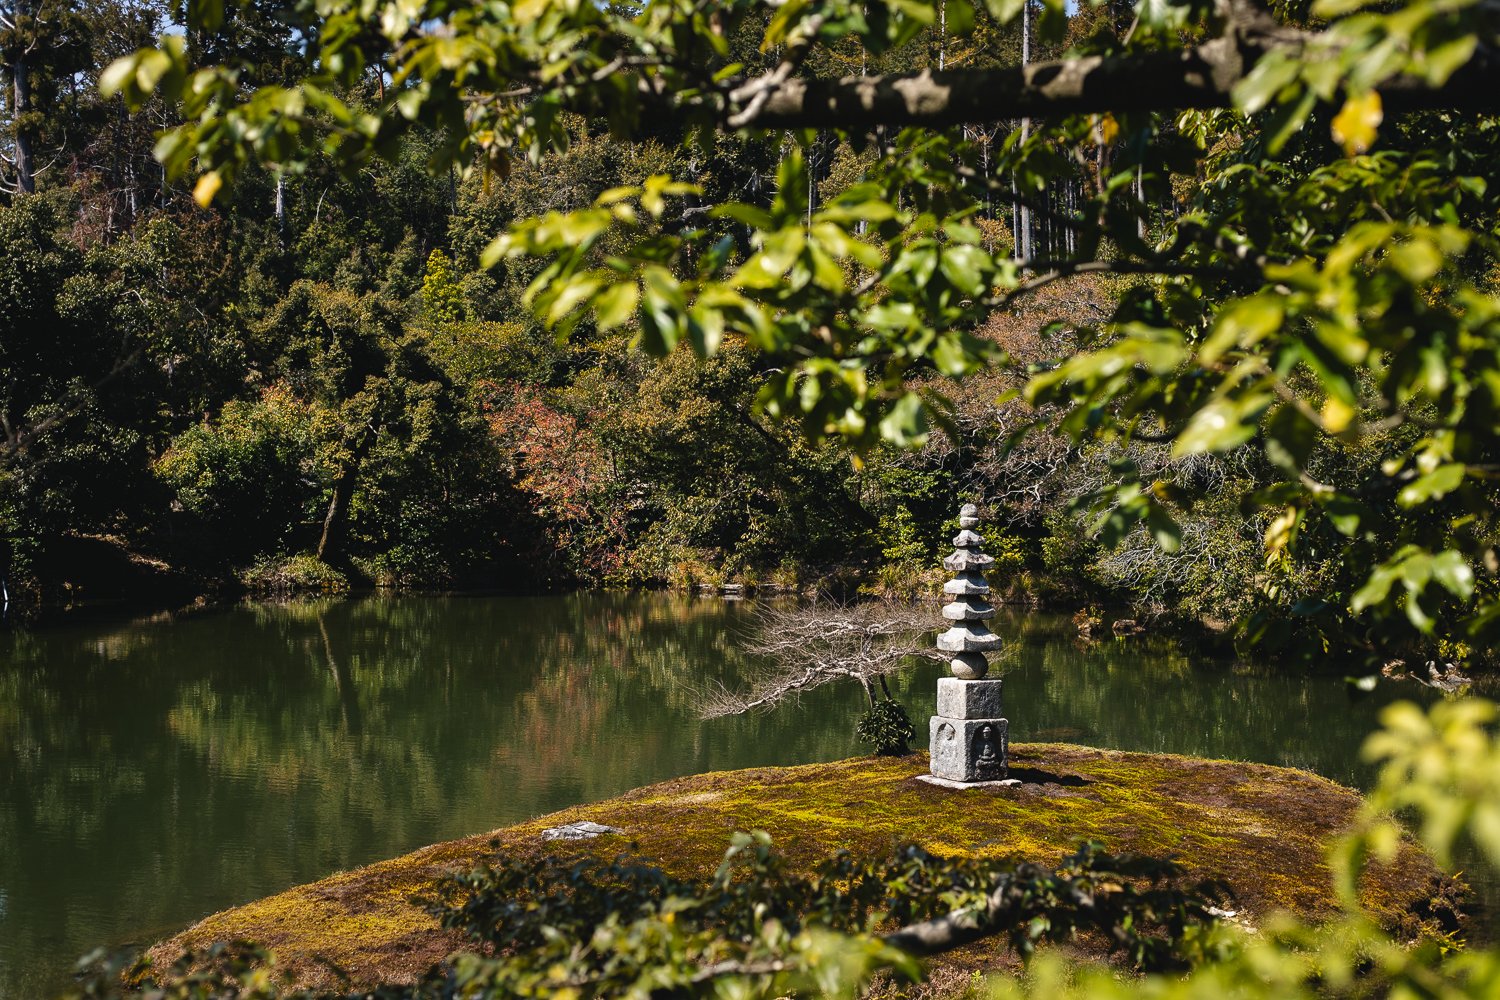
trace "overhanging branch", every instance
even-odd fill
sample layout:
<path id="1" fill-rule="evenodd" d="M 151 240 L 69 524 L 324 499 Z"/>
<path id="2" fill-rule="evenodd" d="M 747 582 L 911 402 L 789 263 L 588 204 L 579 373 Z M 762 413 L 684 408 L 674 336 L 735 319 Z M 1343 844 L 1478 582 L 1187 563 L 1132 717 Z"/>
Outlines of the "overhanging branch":
<path id="1" fill-rule="evenodd" d="M 1244 67 L 1232 45 L 1218 41 L 1184 52 L 1115 57 L 1091 57 L 1035 63 L 1025 67 L 989 70 L 924 71 L 916 74 L 842 78 L 838 80 L 792 79 L 778 85 L 749 123 L 758 128 L 909 126 L 945 126 L 974 122 L 1110 111 L 1118 112 L 1227 106 L 1230 89 L 1243 73 Z"/>
<path id="2" fill-rule="evenodd" d="M 1233 89 L 1266 54 L 1274 50 L 1302 50 L 1319 42 L 1319 35 L 1280 25 L 1252 4 L 1230 0 L 1224 35 L 1189 49 L 1042 61 L 1023 67 L 983 70 L 954 70 L 831 79 L 761 79 L 756 87 L 743 86 L 734 93 L 755 92 L 759 105 L 751 108 L 731 96 L 724 118 L 730 125 L 773 129 L 811 127 L 872 128 L 878 125 L 936 127 L 1024 118 L 1043 118 L 1085 113 L 1167 111 L 1231 107 Z M 1500 66 L 1492 53 L 1482 48 L 1440 88 L 1419 77 L 1397 77 L 1378 88 L 1387 111 L 1438 110 L 1500 113 Z"/>

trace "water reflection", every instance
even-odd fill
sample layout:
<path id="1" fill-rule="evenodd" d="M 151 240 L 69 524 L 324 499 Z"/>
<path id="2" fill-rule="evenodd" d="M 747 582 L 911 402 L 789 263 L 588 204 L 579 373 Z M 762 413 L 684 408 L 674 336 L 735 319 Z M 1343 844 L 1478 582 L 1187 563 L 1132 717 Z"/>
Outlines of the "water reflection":
<path id="1" fill-rule="evenodd" d="M 750 620 L 744 605 L 652 595 L 537 598 L 402 598 L 247 607 L 198 617 L 0 637 L 0 997 L 32 996 L 58 986 L 75 956 L 96 945 L 156 937 L 206 913 L 339 870 L 679 774 L 754 765 L 836 759 L 858 751 L 851 734 L 861 695 L 850 688 L 826 689 L 772 714 L 700 724 L 693 712 L 694 690 L 712 678 L 733 684 L 747 668 L 737 640 Z M 1355 784 L 1364 780 L 1355 752 L 1391 690 L 1351 706 L 1339 679 L 1216 664 L 1153 640 L 1080 646 L 1063 618 L 1011 614 L 996 629 L 1012 639 L 1006 696 L 1014 740 L 1043 739 L 1294 764 Z M 932 712 L 937 666 L 916 666 L 895 686 L 919 721 Z"/>

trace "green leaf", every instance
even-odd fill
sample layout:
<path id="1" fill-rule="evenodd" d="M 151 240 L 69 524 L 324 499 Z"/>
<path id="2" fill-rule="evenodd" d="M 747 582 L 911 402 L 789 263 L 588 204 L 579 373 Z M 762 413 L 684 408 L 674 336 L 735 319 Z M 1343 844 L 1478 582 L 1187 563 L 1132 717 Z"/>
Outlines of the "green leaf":
<path id="1" fill-rule="evenodd" d="M 1376 0 L 1316 0 L 1312 7 L 1312 12 L 1315 17 L 1326 20 L 1330 20 L 1341 17 L 1370 5 Z"/>
<path id="2" fill-rule="evenodd" d="M 785 0 L 775 11 L 766 29 L 760 49 L 763 53 L 785 43 L 805 12 L 812 6 L 810 0 Z"/>
<path id="3" fill-rule="evenodd" d="M 699 357 L 708 358 L 716 353 L 721 343 L 725 325 L 725 318 L 720 310 L 705 306 L 701 302 L 692 309 L 688 326 L 688 336 L 695 352 Z"/>
<path id="4" fill-rule="evenodd" d="M 1240 398 L 1221 397 L 1213 400 L 1195 413 L 1184 430 L 1173 443 L 1173 456 L 1180 457 L 1199 453 L 1228 451 L 1249 441 L 1257 431 L 1260 417 L 1270 405 L 1270 395 L 1256 393 Z"/>
<path id="5" fill-rule="evenodd" d="M 682 337 L 686 302 L 680 286 L 664 268 L 652 266 L 642 270 L 643 283 L 641 301 L 641 345 L 649 353 L 658 356 L 668 354 Z"/>
<path id="6" fill-rule="evenodd" d="M 1438 467 L 1431 472 L 1418 478 L 1401 489 L 1397 496 L 1397 501 L 1402 507 L 1411 508 L 1442 497 L 1459 488 L 1465 477 L 1466 467 L 1461 463 L 1449 463 Z"/>
<path id="7" fill-rule="evenodd" d="M 193 28 L 208 32 L 214 32 L 222 25 L 224 17 L 224 5 L 223 0 L 188 0 L 187 9 L 188 25 Z"/>
<path id="8" fill-rule="evenodd" d="M 732 202 L 715 206 L 709 213 L 711 218 L 727 218 L 740 223 L 754 230 L 770 230 L 776 227 L 775 219 L 763 209 L 743 203 Z"/>
<path id="9" fill-rule="evenodd" d="M 1389 596 L 1389 592 L 1397 577 L 1396 571 L 1388 564 L 1377 567 L 1370 575 L 1365 582 L 1351 597 L 1350 606 L 1351 613 L 1358 614 L 1368 608 L 1384 603 Z"/>
<path id="10" fill-rule="evenodd" d="M 1281 405 L 1264 425 L 1266 457 L 1280 469 L 1294 477 L 1303 471 L 1319 438 L 1319 429 L 1295 405 Z"/>
<path id="11" fill-rule="evenodd" d="M 949 333 L 938 338 L 933 347 L 931 354 L 934 363 L 943 374 L 953 378 L 958 378 L 974 370 L 977 361 L 964 344 L 964 335 L 957 333 Z"/>
<path id="12" fill-rule="evenodd" d="M 881 437 L 888 442 L 902 448 L 920 447 L 926 440 L 931 430 L 922 400 L 916 393 L 908 392 L 901 396 L 880 421 L 879 426 Z"/>
<path id="13" fill-rule="evenodd" d="M 1152 502 L 1147 509 L 1146 520 L 1147 527 L 1160 549 L 1167 553 L 1175 553 L 1181 548 L 1181 528 L 1159 503 Z"/>
<path id="14" fill-rule="evenodd" d="M 1286 52 L 1272 51 L 1258 60 L 1251 71 L 1233 87 L 1232 96 L 1237 108 L 1244 114 L 1254 114 L 1269 105 L 1287 87 L 1299 78 L 1300 61 Z"/>
<path id="15" fill-rule="evenodd" d="M 509 253 L 513 244 L 509 233 L 503 233 L 490 241 L 480 255 L 480 265 L 482 270 L 488 270 L 492 268 Z"/>
<path id="16" fill-rule="evenodd" d="M 991 262 L 989 256 L 980 248 L 967 245 L 945 247 L 940 253 L 939 266 L 942 274 L 956 288 L 967 296 L 978 296 L 988 289 L 984 274 Z"/>
<path id="17" fill-rule="evenodd" d="M 1210 335 L 1199 350 L 1200 361 L 1206 366 L 1212 366 L 1230 349 L 1251 347 L 1280 329 L 1285 317 L 1285 306 L 1281 297 L 1268 293 L 1264 293 L 1234 302 L 1219 312 Z"/>
<path id="18" fill-rule="evenodd" d="M 122 93 L 136 74 L 136 63 L 139 53 L 116 59 L 105 68 L 100 75 L 98 84 L 100 92 L 104 97 L 109 98 Z"/>
<path id="19" fill-rule="evenodd" d="M 633 315 L 639 300 L 639 290 L 634 281 L 626 281 L 609 286 L 599 293 L 593 303 L 596 316 L 596 324 L 601 331 L 607 331 L 628 322 Z"/>
<path id="20" fill-rule="evenodd" d="M 985 0 L 985 6 L 991 17 L 1003 25 L 1019 18 L 1027 0 Z"/>
<path id="21" fill-rule="evenodd" d="M 415 121 L 420 112 L 425 97 L 424 88 L 418 87 L 409 87 L 402 90 L 395 99 L 395 103 L 398 110 L 406 119 Z"/>
<path id="22" fill-rule="evenodd" d="M 1449 592 L 1462 600 L 1466 600 L 1473 595 L 1475 587 L 1475 577 L 1473 571 L 1460 552 L 1452 550 L 1445 550 L 1432 557 L 1430 562 L 1432 579 Z"/>
<path id="23" fill-rule="evenodd" d="M 1312 89 L 1304 89 L 1301 96 L 1279 106 L 1272 114 L 1267 126 L 1266 149 L 1273 157 L 1280 151 L 1293 134 L 1301 129 L 1317 103 L 1317 95 Z"/>
<path id="24" fill-rule="evenodd" d="M 1322 501 L 1321 506 L 1336 530 L 1347 537 L 1357 536 L 1362 521 L 1370 516 L 1372 512 L 1364 505 L 1347 497 L 1335 496 Z"/>
<path id="25" fill-rule="evenodd" d="M 555 290 L 551 297 L 544 320 L 548 326 L 556 325 L 582 303 L 593 298 L 607 280 L 598 273 L 586 273 L 574 276 Z"/>
<path id="26" fill-rule="evenodd" d="M 1477 34 L 1467 33 L 1446 43 L 1419 51 L 1416 61 L 1429 85 L 1435 88 L 1443 86 L 1454 73 L 1471 59 L 1478 46 L 1479 40 Z"/>
<path id="27" fill-rule="evenodd" d="M 960 36 L 966 36 L 973 31 L 975 24 L 975 11 L 969 0 L 941 0 L 945 5 L 945 19 L 947 32 L 951 35 Z"/>

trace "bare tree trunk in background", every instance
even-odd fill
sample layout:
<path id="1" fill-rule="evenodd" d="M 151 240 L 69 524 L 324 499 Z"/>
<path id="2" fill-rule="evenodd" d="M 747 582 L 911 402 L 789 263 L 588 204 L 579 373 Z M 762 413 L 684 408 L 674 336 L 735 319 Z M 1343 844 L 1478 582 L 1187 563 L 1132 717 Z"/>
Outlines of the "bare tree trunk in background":
<path id="1" fill-rule="evenodd" d="M 866 76 L 868 71 L 868 52 L 862 34 L 859 38 L 860 50 L 860 77 Z M 856 232 L 862 236 L 866 234 L 868 225 L 866 219 L 860 219 L 856 225 Z M 861 15 L 865 14 L 866 10 L 865 5 L 861 5 Z"/>
<path id="2" fill-rule="evenodd" d="M 1143 168 L 1138 164 L 1134 186 L 1136 197 L 1142 208 L 1142 213 L 1138 221 L 1138 235 L 1143 241 L 1147 235 L 1147 223 L 1145 213 L 1145 205 L 1143 175 Z"/>
<path id="3" fill-rule="evenodd" d="M 939 20 L 939 32 L 938 67 L 940 71 L 946 69 L 946 2 L 938 4 Z"/>
<path id="4" fill-rule="evenodd" d="M 807 197 L 806 225 L 810 230 L 811 218 L 814 208 L 814 191 L 816 182 L 817 146 L 817 137 L 809 145 L 807 160 L 807 182 L 808 186 Z"/>
<path id="5" fill-rule="evenodd" d="M 1018 208 L 1017 256 L 1024 261 L 1030 260 L 1033 255 L 1030 209 L 1024 204 L 1020 204 Z M 1030 0 L 1024 0 L 1022 24 L 1022 64 L 1023 68 L 1030 63 L 1030 35 L 1031 7 Z M 1030 127 L 1030 118 L 1023 118 L 1021 122 L 1021 136 L 1023 145 L 1029 137 Z"/>
<path id="6" fill-rule="evenodd" d="M 14 127 L 15 153 L 14 167 L 16 171 L 18 188 L 21 193 L 31 194 L 35 192 L 34 155 L 31 136 L 21 123 L 31 110 L 31 86 L 26 58 L 23 51 L 11 68 L 13 79 L 12 107 Z"/>

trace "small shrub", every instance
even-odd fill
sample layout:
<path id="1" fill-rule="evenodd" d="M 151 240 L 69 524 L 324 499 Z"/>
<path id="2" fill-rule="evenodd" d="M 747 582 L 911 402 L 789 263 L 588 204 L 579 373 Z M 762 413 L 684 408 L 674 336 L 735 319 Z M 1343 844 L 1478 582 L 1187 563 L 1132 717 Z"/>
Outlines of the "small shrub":
<path id="1" fill-rule="evenodd" d="M 319 560 L 312 553 L 290 556 L 263 556 L 240 574 L 241 583 L 254 594 L 275 597 L 284 597 L 296 594 L 335 594 L 347 592 L 349 588 L 348 580 L 343 574 Z"/>
<path id="2" fill-rule="evenodd" d="M 945 578 L 939 566 L 908 561 L 882 564 L 878 569 L 876 585 L 871 592 L 883 597 L 910 601 L 932 596 L 939 592 Z"/>
<path id="3" fill-rule="evenodd" d="M 915 729 L 903 706 L 892 698 L 878 702 L 861 717 L 856 727 L 856 734 L 860 741 L 873 745 L 875 754 L 886 756 L 902 756 L 910 753 L 909 742 L 915 735 Z"/>
<path id="4" fill-rule="evenodd" d="M 1093 638 L 1103 629 L 1103 616 L 1100 608 L 1089 606 L 1077 610 L 1071 618 L 1081 638 Z"/>

